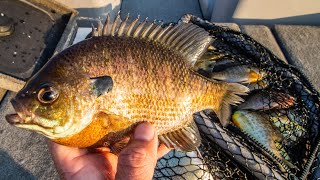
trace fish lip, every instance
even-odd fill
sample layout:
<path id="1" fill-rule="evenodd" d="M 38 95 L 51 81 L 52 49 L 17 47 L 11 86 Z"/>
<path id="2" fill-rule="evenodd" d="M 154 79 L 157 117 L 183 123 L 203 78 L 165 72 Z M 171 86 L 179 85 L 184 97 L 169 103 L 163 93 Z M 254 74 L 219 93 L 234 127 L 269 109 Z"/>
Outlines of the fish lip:
<path id="1" fill-rule="evenodd" d="M 16 113 L 12 114 L 9 114 L 5 116 L 6 119 L 8 123 L 13 125 L 20 124 L 24 123 L 24 119 L 23 119 Z"/>
<path id="2" fill-rule="evenodd" d="M 13 98 L 11 101 L 11 103 L 13 107 L 16 112 L 24 112 L 25 110 L 25 108 L 17 101 Z"/>
<path id="3" fill-rule="evenodd" d="M 32 120 L 34 116 L 33 117 L 32 113 L 28 112 L 25 107 L 14 98 L 11 101 L 11 103 L 13 107 L 16 112 L 17 113 L 11 114 L 6 115 L 6 120 L 11 124 L 22 124 L 26 123 L 26 119 L 30 119 Z"/>

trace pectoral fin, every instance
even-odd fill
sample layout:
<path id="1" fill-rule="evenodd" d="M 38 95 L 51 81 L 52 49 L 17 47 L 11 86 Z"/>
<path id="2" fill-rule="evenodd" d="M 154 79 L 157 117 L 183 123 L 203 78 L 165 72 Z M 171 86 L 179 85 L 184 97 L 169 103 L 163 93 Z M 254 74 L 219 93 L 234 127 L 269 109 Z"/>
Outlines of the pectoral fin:
<path id="1" fill-rule="evenodd" d="M 121 116 L 113 114 L 108 114 L 104 112 L 100 111 L 94 115 L 93 121 L 94 122 L 90 124 L 94 124 L 88 134 L 95 134 L 91 136 L 93 137 L 97 137 L 95 143 L 90 146 L 90 148 L 109 147 L 114 154 L 118 153 L 124 148 L 127 143 L 127 139 L 132 131 L 133 128 L 130 123 L 128 123 L 127 119 Z"/>
<path id="2" fill-rule="evenodd" d="M 177 150 L 189 152 L 193 151 L 199 146 L 201 142 L 201 138 L 197 127 L 194 121 L 193 120 L 186 126 L 171 132 L 169 132 L 165 134 L 159 135 L 159 140 L 167 146 L 167 147 L 174 148 Z"/>
<path id="3" fill-rule="evenodd" d="M 112 153 L 117 155 L 118 154 L 126 147 L 130 139 L 128 138 L 130 137 L 127 137 L 115 143 L 110 145 L 110 149 Z"/>

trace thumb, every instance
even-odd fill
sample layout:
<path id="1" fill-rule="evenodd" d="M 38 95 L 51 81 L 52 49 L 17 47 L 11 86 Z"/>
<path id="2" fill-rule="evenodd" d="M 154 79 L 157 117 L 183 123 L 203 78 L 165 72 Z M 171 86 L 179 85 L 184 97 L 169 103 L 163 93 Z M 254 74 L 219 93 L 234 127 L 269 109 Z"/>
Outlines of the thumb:
<path id="1" fill-rule="evenodd" d="M 121 180 L 124 179 L 128 180 L 130 179 L 147 180 L 152 179 L 154 173 L 154 169 L 156 164 L 157 158 L 158 138 L 152 125 L 148 123 L 142 123 L 136 127 L 133 138 L 125 149 L 123 149 L 119 155 L 116 178 Z"/>

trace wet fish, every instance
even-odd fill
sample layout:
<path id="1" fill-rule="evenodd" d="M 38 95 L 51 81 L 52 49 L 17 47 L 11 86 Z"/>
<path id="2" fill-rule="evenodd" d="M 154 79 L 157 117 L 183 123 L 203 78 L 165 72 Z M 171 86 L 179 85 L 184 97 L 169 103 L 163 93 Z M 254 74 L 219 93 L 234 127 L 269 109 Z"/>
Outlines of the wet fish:
<path id="1" fill-rule="evenodd" d="M 216 72 L 224 70 L 227 68 L 228 68 L 241 65 L 241 64 L 231 57 L 227 55 L 216 52 L 211 52 L 210 49 L 211 46 L 210 45 L 208 49 L 205 53 L 196 63 L 195 65 L 195 69 L 198 70 L 202 69 L 203 70 L 212 72 Z"/>
<path id="2" fill-rule="evenodd" d="M 246 65 L 243 65 L 239 66 L 231 67 L 219 72 L 214 72 L 211 77 L 212 79 L 225 81 L 227 82 L 231 82 L 236 83 L 234 82 L 241 83 L 253 83 L 262 80 L 265 75 L 266 74 L 257 68 Z"/>
<path id="3" fill-rule="evenodd" d="M 295 166 L 290 163 L 290 159 L 288 155 L 280 144 L 283 139 L 282 135 L 277 128 L 273 126 L 269 119 L 268 115 L 258 112 L 244 110 L 240 110 L 233 113 L 232 118 L 233 123 L 244 132 L 246 133 L 263 146 L 272 152 L 280 159 L 288 165 L 289 167 L 294 168 Z"/>
<path id="4" fill-rule="evenodd" d="M 203 55 L 196 63 L 194 69 L 199 73 L 209 78 L 211 78 L 213 73 L 214 73 L 225 70 L 225 69 L 241 65 L 231 58 L 228 57 L 222 54 L 217 54 L 213 55 L 213 54 L 208 55 L 208 52 L 206 52 L 204 57 Z M 205 56 L 209 56 L 210 57 L 205 57 Z"/>
<path id="5" fill-rule="evenodd" d="M 303 179 L 318 177 L 320 168 L 316 156 L 320 157 L 313 149 L 318 149 L 319 139 L 318 135 L 320 127 L 319 119 L 320 115 L 319 110 L 319 94 L 317 91 L 307 78 L 299 69 L 285 63 L 266 48 L 246 34 L 218 26 L 214 24 L 192 15 L 187 16 L 189 17 L 183 17 L 185 22 L 191 21 L 196 24 L 206 29 L 214 39 L 212 43 L 212 51 L 216 50 L 216 53 L 234 57 L 236 60 L 242 64 L 251 65 L 255 64 L 256 67 L 268 73 L 266 78 L 262 78 L 267 80 L 268 87 L 265 92 L 273 89 L 282 90 L 289 94 L 293 94 L 296 99 L 295 105 L 291 107 L 294 111 L 294 118 L 290 119 L 291 121 L 295 121 L 307 128 L 306 134 L 300 138 L 298 145 L 295 143 L 285 143 L 285 150 L 292 155 L 292 159 L 295 163 L 298 162 L 301 168 L 299 171 L 289 172 L 290 176 L 285 175 L 285 172 L 280 175 L 284 175 L 284 179 L 291 178 L 296 179 L 291 175 L 296 175 L 296 178 Z M 230 141 L 229 138 L 223 141 L 221 137 L 225 137 L 225 133 L 222 133 L 221 136 L 217 135 L 217 144 L 221 143 L 225 143 L 225 148 L 223 152 L 228 152 L 235 149 L 233 145 L 230 145 Z M 243 161 L 242 167 L 255 167 L 259 169 L 258 171 L 269 172 L 276 172 L 261 170 L 264 165 L 260 163 L 253 165 L 246 163 L 253 161 L 250 158 L 249 161 Z M 245 154 L 239 156 L 240 152 L 237 152 L 231 155 L 231 159 L 236 160 L 240 157 L 247 157 Z M 249 174 L 254 173 L 257 179 L 259 174 L 256 170 L 250 169 Z M 249 152 L 260 154 L 260 152 L 249 150 Z M 247 142 L 245 137 L 239 141 L 242 142 Z M 211 131 L 204 130 L 213 134 L 217 131 Z M 230 138 L 236 138 L 231 132 Z M 260 176 L 260 179 L 266 179 L 266 176 Z M 278 161 L 278 158 L 271 158 L 275 161 Z M 269 168 L 274 168 L 274 165 L 269 165 Z M 313 173 L 312 177 L 307 176 Z M 290 111 L 290 109 L 284 109 L 286 111 Z M 289 119 L 291 113 L 288 112 Z M 309 156 L 311 152 L 314 156 Z M 242 154 L 242 147 L 240 150 Z M 310 164 L 314 161 L 313 165 Z"/>
<path id="6" fill-rule="evenodd" d="M 286 174 L 280 172 L 285 172 L 283 167 L 280 163 L 277 167 L 265 158 L 261 158 L 261 154 L 257 155 L 257 151 L 252 151 L 252 146 L 248 144 L 250 142 L 245 138 L 240 138 L 232 131 L 228 128 L 223 128 L 217 120 L 216 117 L 211 118 L 210 111 L 204 111 L 195 114 L 195 120 L 199 128 L 202 137 L 204 142 L 205 149 L 210 150 L 203 156 L 211 159 L 209 164 L 214 166 L 217 161 L 224 162 L 223 164 L 228 167 L 226 169 L 213 167 L 215 172 L 219 172 L 219 169 L 223 170 L 225 177 L 229 177 L 232 179 L 274 179 L 285 179 L 283 176 Z M 227 172 L 243 171 L 241 167 L 233 169 L 232 167 L 232 163 L 226 159 L 225 160 L 222 154 L 218 156 L 217 160 L 214 161 L 215 147 L 219 147 L 216 152 L 232 157 L 231 159 L 237 161 L 243 168 L 247 169 L 249 173 L 243 178 L 237 176 L 233 173 L 229 173 Z M 214 146 L 207 146 L 206 142 L 213 143 Z M 256 177 L 250 177 L 251 174 Z M 278 162 L 278 158 L 274 161 Z M 210 153 L 210 156 L 207 154 Z"/>
<path id="7" fill-rule="evenodd" d="M 210 46 L 205 54 L 196 62 L 195 66 L 195 70 L 204 76 L 218 80 L 223 80 L 229 82 L 236 82 L 241 83 L 247 86 L 251 91 L 268 87 L 269 83 L 265 78 L 267 73 L 259 69 L 249 65 L 244 65 L 239 62 L 235 57 L 224 54 L 215 51 L 210 50 L 212 46 Z"/>
<path id="8" fill-rule="evenodd" d="M 101 25 L 91 33 L 94 37 L 71 46 L 52 58 L 38 73 L 29 80 L 24 88 L 12 100 L 12 104 L 17 113 L 6 116 L 7 121 L 15 126 L 36 131 L 61 144 L 79 147 L 117 146 L 124 138 L 128 137 L 137 123 L 147 121 L 153 124 L 158 132 L 160 141 L 170 147 L 185 151 L 191 151 L 198 147 L 201 139 L 197 128 L 193 121 L 192 114 L 200 110 L 210 108 L 214 110 L 223 125 L 227 125 L 231 114 L 230 106 L 244 100 L 238 95 L 244 95 L 249 90 L 245 86 L 235 83 L 218 82 L 205 78 L 194 71 L 193 66 L 199 57 L 206 51 L 212 40 L 205 30 L 191 23 L 183 23 L 163 27 L 154 22 L 150 23 L 136 19 L 129 23 L 128 18 L 121 22 L 119 14 L 113 22 L 108 19 L 104 26 Z"/>
<path id="9" fill-rule="evenodd" d="M 255 93 L 249 96 L 249 97 L 245 102 L 241 104 L 237 107 L 238 109 L 247 110 L 266 110 L 273 109 L 288 108 L 294 105 L 295 101 L 295 98 L 289 95 L 284 93 L 271 91 L 269 92 L 260 91 L 257 93 Z"/>

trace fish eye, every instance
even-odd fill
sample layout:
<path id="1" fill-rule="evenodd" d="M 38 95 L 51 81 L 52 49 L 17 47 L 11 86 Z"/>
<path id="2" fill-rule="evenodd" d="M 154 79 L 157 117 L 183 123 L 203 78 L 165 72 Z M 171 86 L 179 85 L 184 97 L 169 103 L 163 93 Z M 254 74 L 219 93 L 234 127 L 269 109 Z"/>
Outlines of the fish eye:
<path id="1" fill-rule="evenodd" d="M 48 85 L 44 85 L 38 92 L 38 99 L 41 103 L 48 104 L 53 103 L 59 96 L 59 92 L 53 87 Z"/>

